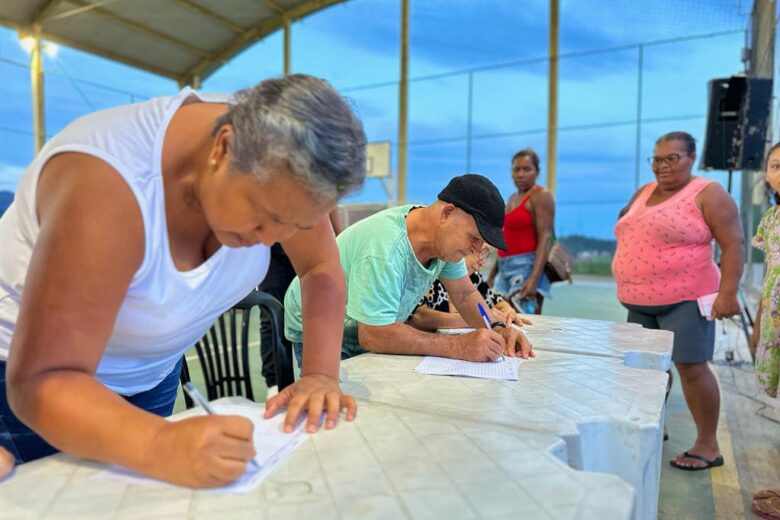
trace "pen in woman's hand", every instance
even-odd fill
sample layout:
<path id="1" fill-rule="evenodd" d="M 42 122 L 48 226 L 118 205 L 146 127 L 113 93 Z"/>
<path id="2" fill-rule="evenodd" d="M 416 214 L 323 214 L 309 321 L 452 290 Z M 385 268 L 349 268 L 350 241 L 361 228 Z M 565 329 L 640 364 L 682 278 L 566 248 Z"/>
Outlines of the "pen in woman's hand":
<path id="1" fill-rule="evenodd" d="M 197 404 L 204 409 L 208 415 L 219 415 L 211 407 L 209 403 L 191 382 L 189 382 L 183 385 L 183 389 L 193 400 Z M 256 460 L 253 457 L 249 462 L 256 470 L 260 469 Z"/>

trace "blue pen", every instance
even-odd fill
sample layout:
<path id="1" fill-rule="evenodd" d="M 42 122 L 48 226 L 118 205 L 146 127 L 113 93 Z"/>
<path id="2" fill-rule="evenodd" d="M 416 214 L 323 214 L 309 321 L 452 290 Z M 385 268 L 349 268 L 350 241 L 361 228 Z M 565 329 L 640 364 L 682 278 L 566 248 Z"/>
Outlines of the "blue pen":
<path id="1" fill-rule="evenodd" d="M 490 330 L 492 329 L 491 327 L 490 320 L 482 304 L 478 302 L 477 304 L 478 308 L 479 311 L 485 323 L 487 328 Z M 505 361 L 505 357 L 504 357 L 503 353 L 500 354 L 502 361 Z"/>

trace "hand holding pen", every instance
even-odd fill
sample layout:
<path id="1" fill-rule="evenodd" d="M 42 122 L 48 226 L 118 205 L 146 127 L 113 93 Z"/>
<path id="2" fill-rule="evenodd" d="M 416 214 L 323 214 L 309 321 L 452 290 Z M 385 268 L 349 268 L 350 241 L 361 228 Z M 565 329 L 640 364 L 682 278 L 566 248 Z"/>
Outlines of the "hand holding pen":
<path id="1" fill-rule="evenodd" d="M 238 415 L 198 415 L 175 421 L 167 421 L 157 418 L 151 422 L 145 445 L 138 447 L 144 451 L 141 462 L 128 467 L 145 475 L 178 485 L 195 488 L 206 488 L 221 487 L 231 483 L 242 477 L 247 472 L 247 466 L 257 453 L 253 441 L 254 424 L 249 418 Z M 213 412 L 211 405 L 197 392 L 192 392 L 193 398 Z"/>
<path id="2" fill-rule="evenodd" d="M 213 409 L 209 403 L 205 398 L 194 386 L 191 382 L 189 382 L 183 385 L 183 389 L 197 405 L 204 409 L 205 412 L 209 415 L 218 415 Z M 259 469 L 259 465 L 255 459 L 251 458 L 248 463 L 255 469 Z"/>
<path id="3" fill-rule="evenodd" d="M 506 344 L 510 356 L 518 356 L 524 359 L 531 357 L 535 357 L 535 353 L 530 342 L 523 332 L 517 327 L 514 324 L 508 327 L 505 324 L 501 323 L 505 327 L 501 334 Z M 492 329 L 487 313 L 482 305 L 478 304 L 479 311 L 488 328 Z M 501 359 L 504 359 L 503 354 Z"/>
<path id="4" fill-rule="evenodd" d="M 490 319 L 483 305 L 478 302 L 477 305 L 480 313 L 483 319 L 488 330 L 492 330 Z M 502 361 L 505 361 L 505 357 L 502 352 L 500 355 Z"/>

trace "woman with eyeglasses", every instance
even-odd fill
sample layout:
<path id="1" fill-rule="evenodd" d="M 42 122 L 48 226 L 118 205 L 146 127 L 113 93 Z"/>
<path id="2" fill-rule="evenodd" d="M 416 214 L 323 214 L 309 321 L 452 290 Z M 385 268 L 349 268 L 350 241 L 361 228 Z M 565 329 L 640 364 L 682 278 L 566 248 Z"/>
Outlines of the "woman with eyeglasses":
<path id="1" fill-rule="evenodd" d="M 448 293 L 441 281 L 437 278 L 420 301 L 410 317 L 409 324 L 421 330 L 432 330 L 448 328 L 459 328 L 468 326 L 458 313 L 457 309 L 450 303 Z M 498 319 L 507 323 L 522 324 L 531 322 L 522 318 L 509 302 L 496 293 L 480 271 L 490 257 L 493 250 L 489 245 L 485 244 L 481 250 L 468 255 L 464 258 L 471 282 L 475 286 Z"/>
<path id="2" fill-rule="evenodd" d="M 718 183 L 691 174 L 696 157 L 695 140 L 687 132 L 670 132 L 660 137 L 656 142 L 653 156 L 648 159 L 657 180 L 640 188 L 621 212 L 615 228 L 617 248 L 612 267 L 617 286 L 618 299 L 628 310 L 628 321 L 648 328 L 674 331 L 673 360 L 680 376 L 683 392 L 697 428 L 697 435 L 693 447 L 669 461 L 676 468 L 691 471 L 708 469 L 724 464 L 716 437 L 720 402 L 718 384 L 707 363 L 713 356 L 715 327 L 712 319 L 728 317 L 739 313 L 737 290 L 742 271 L 744 238 L 736 205 L 731 197 Z M 703 316 L 698 301 L 703 302 L 708 298 L 713 300 L 710 316 Z M 720 271 L 714 260 L 713 238 L 722 250 Z"/>
<path id="3" fill-rule="evenodd" d="M 494 285 L 496 291 L 511 301 L 523 312 L 541 314 L 544 298 L 549 296 L 550 283 L 544 271 L 553 234 L 555 205 L 551 193 L 536 183 L 539 173 L 539 156 L 532 148 L 526 148 L 517 152 L 512 158 L 511 169 L 512 178 L 517 190 L 508 200 L 505 210 L 504 236 L 508 251 L 498 251 L 498 258 L 487 280 Z"/>

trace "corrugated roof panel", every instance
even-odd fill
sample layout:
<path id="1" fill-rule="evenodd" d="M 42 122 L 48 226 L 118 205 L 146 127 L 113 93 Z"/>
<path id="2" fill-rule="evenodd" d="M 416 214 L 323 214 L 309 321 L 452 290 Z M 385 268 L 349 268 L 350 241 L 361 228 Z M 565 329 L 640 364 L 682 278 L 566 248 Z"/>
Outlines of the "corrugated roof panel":
<path id="1" fill-rule="evenodd" d="M 207 0 L 190 0 L 190 2 L 212 11 L 238 25 L 246 29 L 250 29 L 263 20 L 280 14 L 263 1 L 253 0 L 222 0 L 219 2 L 215 2 Z M 306 3 L 298 1 L 297 4 Z"/>
<path id="2" fill-rule="evenodd" d="M 131 2 L 119 2 L 107 5 L 105 9 L 115 15 L 156 32 L 167 35 L 171 37 L 207 51 L 223 45 L 238 34 L 204 16 L 175 2 L 161 2 L 157 0 L 135 0 Z"/>
<path id="3" fill-rule="evenodd" d="M 22 24 L 26 23 L 31 17 L 35 13 L 44 5 L 48 3 L 48 0 L 17 1 L 9 0 L 2 0 L 0 3 L 0 18 L 4 18 Z"/>
<path id="4" fill-rule="evenodd" d="M 178 75 L 202 60 L 202 57 L 179 47 L 94 16 L 80 16 L 82 17 L 57 20 L 48 26 L 48 31 L 51 35 L 60 36 L 69 40 L 77 40 L 91 47 L 99 47 L 119 56 L 123 56 L 147 65 L 151 68 L 161 68 L 169 71 L 171 75 Z"/>

